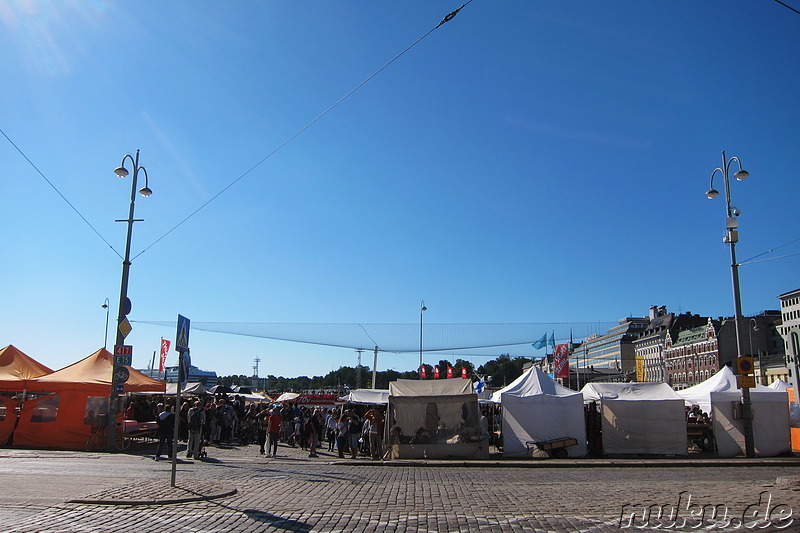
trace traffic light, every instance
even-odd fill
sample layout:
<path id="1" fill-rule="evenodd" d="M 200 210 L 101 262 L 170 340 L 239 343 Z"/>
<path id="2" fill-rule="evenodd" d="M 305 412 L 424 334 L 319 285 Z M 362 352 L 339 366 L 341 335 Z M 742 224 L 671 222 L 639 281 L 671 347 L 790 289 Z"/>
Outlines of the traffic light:
<path id="1" fill-rule="evenodd" d="M 747 356 L 737 357 L 736 362 L 736 374 L 741 375 L 754 375 L 754 362 L 753 357 Z"/>

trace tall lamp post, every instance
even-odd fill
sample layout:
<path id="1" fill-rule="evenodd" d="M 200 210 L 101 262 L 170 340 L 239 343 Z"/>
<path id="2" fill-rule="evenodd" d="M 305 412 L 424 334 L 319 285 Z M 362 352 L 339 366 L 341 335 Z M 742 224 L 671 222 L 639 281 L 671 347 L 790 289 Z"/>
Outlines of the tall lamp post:
<path id="1" fill-rule="evenodd" d="M 109 319 L 110 303 L 107 297 L 101 307 L 106 311 L 105 337 L 104 335 L 104 349 L 107 349 L 107 345 L 108 329 Z"/>
<path id="2" fill-rule="evenodd" d="M 738 217 L 740 213 L 739 209 L 731 205 L 731 200 L 729 178 L 729 171 L 734 160 L 740 169 L 732 176 L 738 181 L 744 180 L 750 175 L 747 171 L 742 169 L 741 161 L 736 157 L 727 158 L 725 152 L 722 150 L 722 166 L 714 169 L 711 176 L 710 188 L 705 194 L 710 200 L 719 196 L 719 192 L 713 186 L 713 181 L 716 174 L 721 173 L 724 179 L 724 185 L 726 204 L 726 228 L 727 232 L 722 241 L 730 245 L 731 267 L 735 317 L 735 330 L 737 350 L 737 357 L 742 357 L 742 342 L 740 328 L 742 316 L 738 269 L 738 264 L 736 258 L 735 245 L 738 240 Z M 742 387 L 742 414 L 746 457 L 751 458 L 755 456 L 751 401 L 749 388 Z"/>
<path id="3" fill-rule="evenodd" d="M 750 344 L 750 355 L 753 356 L 753 346 L 752 333 L 755 332 L 759 333 L 760 329 L 756 320 L 755 317 L 751 317 L 748 325 L 748 329 Z M 762 365 L 761 350 L 759 349 L 757 354 L 757 358 L 759 363 L 759 378 L 758 383 L 764 385 L 764 370 Z"/>
<path id="4" fill-rule="evenodd" d="M 420 379 L 422 379 L 423 352 L 423 314 L 427 309 L 423 300 L 420 305 L 420 324 L 419 361 L 419 367 Z"/>
<path id="5" fill-rule="evenodd" d="M 122 346 L 126 335 L 130 332 L 130 328 L 126 315 L 131 311 L 131 303 L 127 296 L 130 264 L 130 252 L 133 223 L 143 219 L 135 219 L 134 215 L 138 175 L 139 171 L 143 172 L 146 180 L 145 186 L 137 191 L 143 196 L 147 197 L 152 195 L 146 169 L 139 165 L 139 150 L 137 149 L 135 157 L 128 154 L 124 155 L 120 166 L 113 171 L 120 178 L 127 177 L 129 173 L 124 165 L 128 158 L 133 165 L 133 170 L 130 205 L 128 218 L 115 222 L 128 222 L 125 253 L 123 263 L 115 346 Z M 119 396 L 116 391 L 116 376 L 121 365 L 117 365 L 117 358 L 114 356 L 109 403 L 107 434 L 108 438 L 106 448 L 109 452 L 115 451 L 116 420 L 119 409 Z"/>

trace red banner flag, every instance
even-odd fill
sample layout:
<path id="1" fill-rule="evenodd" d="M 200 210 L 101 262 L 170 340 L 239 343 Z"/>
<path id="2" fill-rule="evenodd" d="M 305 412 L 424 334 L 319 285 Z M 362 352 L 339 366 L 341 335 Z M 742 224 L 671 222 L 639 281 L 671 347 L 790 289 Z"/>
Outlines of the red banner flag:
<path id="1" fill-rule="evenodd" d="M 439 379 L 440 377 L 440 370 L 438 365 L 435 365 L 434 368 L 434 379 Z"/>
<path id="2" fill-rule="evenodd" d="M 554 376 L 557 378 L 569 379 L 569 352 L 567 344 L 561 344 L 554 347 Z"/>
<path id="3" fill-rule="evenodd" d="M 448 366 L 447 373 L 447 378 L 453 378 L 453 368 L 450 366 Z"/>
<path id="4" fill-rule="evenodd" d="M 461 375 L 462 379 L 468 379 L 468 372 L 466 367 L 462 367 L 461 371 Z"/>
<path id="5" fill-rule="evenodd" d="M 426 378 L 427 376 L 426 366 L 422 364 L 421 369 L 421 378 Z"/>
<path id="6" fill-rule="evenodd" d="M 163 374 L 165 370 L 165 365 L 170 345 L 170 341 L 162 338 L 161 341 L 160 364 L 159 365 L 159 375 Z"/>

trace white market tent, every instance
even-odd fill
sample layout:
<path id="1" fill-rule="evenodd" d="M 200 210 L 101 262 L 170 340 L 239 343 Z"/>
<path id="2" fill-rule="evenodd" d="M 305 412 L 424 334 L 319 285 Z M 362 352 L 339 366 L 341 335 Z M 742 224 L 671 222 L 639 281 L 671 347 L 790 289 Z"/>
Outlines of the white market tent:
<path id="1" fill-rule="evenodd" d="M 768 387 L 774 390 L 781 391 L 787 391 L 792 385 L 786 382 L 779 378 L 772 382 Z"/>
<path id="2" fill-rule="evenodd" d="M 750 397 L 753 415 L 753 442 L 756 455 L 763 457 L 779 455 L 791 449 L 790 435 L 788 393 L 777 391 L 768 392 L 751 390 Z M 741 398 L 741 393 L 738 389 L 733 391 L 715 392 L 710 393 L 712 409 L 711 414 L 717 454 L 720 457 L 733 457 L 744 453 L 745 449 L 743 420 L 735 415 L 734 404 L 738 404 Z"/>
<path id="3" fill-rule="evenodd" d="M 387 418 L 390 459 L 431 458 L 439 459 L 452 458 L 480 459 L 489 457 L 488 435 L 484 435 L 480 428 L 480 413 L 477 396 L 472 390 L 471 380 L 455 379 L 436 380 L 397 380 L 389 384 L 389 404 Z"/>
<path id="4" fill-rule="evenodd" d="M 602 439 L 603 453 L 607 455 L 629 455 L 633 454 L 664 455 L 688 455 L 688 450 L 684 400 L 679 396 L 665 383 L 588 383 L 581 391 L 585 402 L 600 401 L 600 413 L 602 421 Z"/>
<path id="5" fill-rule="evenodd" d="M 202 395 L 206 394 L 206 390 L 204 386 L 201 382 L 189 382 L 185 386 L 181 388 L 181 394 L 189 394 Z M 166 383 L 166 389 L 165 394 L 168 396 L 174 396 L 177 392 L 177 383 Z"/>
<path id="6" fill-rule="evenodd" d="M 675 392 L 685 400 L 686 405 L 698 405 L 700 409 L 706 413 L 711 414 L 711 392 L 739 391 L 737 384 L 735 375 L 729 366 L 723 366 L 723 368 L 718 372 L 706 380 L 691 387 Z M 760 384 L 750 391 L 754 391 L 761 392 L 777 392 L 773 389 Z"/>
<path id="7" fill-rule="evenodd" d="M 568 437 L 575 438 L 579 443 L 575 446 L 566 447 L 566 451 L 569 457 L 584 457 L 587 453 L 585 420 L 582 394 L 562 386 L 554 381 L 537 367 L 532 367 L 511 384 L 492 395 L 492 401 L 502 405 L 503 456 L 520 457 L 529 455 L 527 442 L 541 442 Z"/>
<path id="8" fill-rule="evenodd" d="M 711 415 L 717 452 L 719 457 L 731 457 L 743 453 L 744 441 L 742 420 L 734 416 L 734 404 L 741 400 L 741 389 L 737 388 L 736 377 L 730 367 L 724 366 L 720 371 L 708 379 L 692 387 L 676 392 L 679 396 L 683 397 L 687 405 L 697 405 L 705 412 Z M 753 426 L 754 446 L 757 456 L 773 456 L 788 451 L 790 444 L 788 392 L 761 385 L 750 389 L 750 397 L 753 410 Z"/>
<path id="9" fill-rule="evenodd" d="M 389 400 L 389 390 L 379 389 L 357 389 L 349 391 L 349 394 L 339 399 L 341 401 L 349 403 L 378 405 L 383 404 L 388 404 Z"/>

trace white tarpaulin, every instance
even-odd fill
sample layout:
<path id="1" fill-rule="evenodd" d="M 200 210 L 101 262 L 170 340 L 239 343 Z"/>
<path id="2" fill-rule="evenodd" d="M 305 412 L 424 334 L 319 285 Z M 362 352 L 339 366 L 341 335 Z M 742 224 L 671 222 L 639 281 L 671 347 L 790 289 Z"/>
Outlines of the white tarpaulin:
<path id="1" fill-rule="evenodd" d="M 340 398 L 340 400 L 348 403 L 365 404 L 388 404 L 389 398 L 389 390 L 377 389 L 357 389 L 349 392 L 347 396 Z"/>
<path id="2" fill-rule="evenodd" d="M 602 431 L 603 453 L 608 455 L 652 454 L 657 455 L 688 455 L 688 450 L 684 400 L 679 396 L 665 383 L 588 383 L 581 391 L 585 401 L 599 401 L 602 420 Z"/>
<path id="3" fill-rule="evenodd" d="M 528 442 L 541 442 L 568 437 L 575 438 L 579 443 L 575 446 L 566 447 L 569 457 L 581 457 L 587 454 L 585 427 L 585 420 L 582 394 L 562 386 L 555 382 L 537 367 L 533 367 L 508 386 L 493 394 L 492 400 L 501 404 L 503 409 L 502 426 L 504 456 L 519 457 L 528 455 Z"/>
<path id="4" fill-rule="evenodd" d="M 754 449 L 757 455 L 763 457 L 778 455 L 791 449 L 790 439 L 788 394 L 784 392 L 767 392 L 751 390 L 750 394 L 753 416 Z M 711 397 L 713 427 L 718 457 L 731 457 L 743 454 L 745 449 L 743 424 L 742 420 L 734 416 L 734 404 L 740 403 L 740 391 L 712 392 Z"/>

